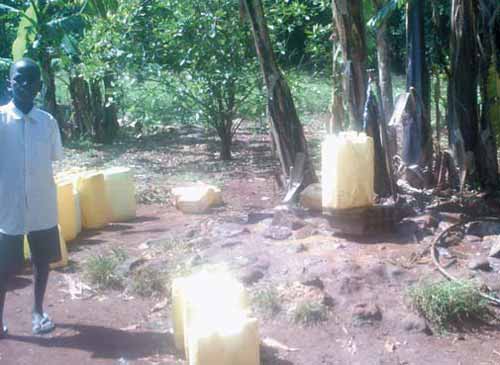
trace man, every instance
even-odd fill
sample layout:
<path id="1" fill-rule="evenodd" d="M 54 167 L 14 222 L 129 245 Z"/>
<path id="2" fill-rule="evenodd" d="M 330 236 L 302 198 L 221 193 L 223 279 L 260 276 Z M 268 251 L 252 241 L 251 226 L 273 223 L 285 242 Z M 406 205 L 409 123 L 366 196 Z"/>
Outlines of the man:
<path id="1" fill-rule="evenodd" d="M 24 234 L 28 236 L 30 247 L 34 278 L 34 305 L 32 315 L 32 330 L 34 334 L 48 333 L 54 329 L 54 323 L 43 310 L 43 302 L 49 274 L 49 264 L 60 260 L 56 188 L 53 177 L 52 161 L 62 158 L 63 154 L 59 129 L 56 120 L 49 114 L 35 107 L 34 100 L 41 87 L 41 76 L 39 67 L 33 60 L 25 58 L 13 64 L 10 71 L 10 84 L 13 97 L 9 104 L 0 107 L 0 338 L 7 336 L 7 329 L 3 321 L 3 311 L 8 281 L 14 274 L 22 269 L 24 263 L 23 246 Z"/>

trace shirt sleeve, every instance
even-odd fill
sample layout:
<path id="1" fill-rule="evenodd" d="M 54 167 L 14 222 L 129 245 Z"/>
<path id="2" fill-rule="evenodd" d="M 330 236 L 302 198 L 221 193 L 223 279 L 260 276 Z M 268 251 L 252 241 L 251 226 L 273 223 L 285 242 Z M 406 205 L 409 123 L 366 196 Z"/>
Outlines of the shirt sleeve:
<path id="1" fill-rule="evenodd" d="M 52 118 L 51 119 L 52 124 L 51 141 L 51 157 L 52 161 L 60 160 L 64 158 L 64 153 L 62 145 L 60 131 L 56 120 Z"/>

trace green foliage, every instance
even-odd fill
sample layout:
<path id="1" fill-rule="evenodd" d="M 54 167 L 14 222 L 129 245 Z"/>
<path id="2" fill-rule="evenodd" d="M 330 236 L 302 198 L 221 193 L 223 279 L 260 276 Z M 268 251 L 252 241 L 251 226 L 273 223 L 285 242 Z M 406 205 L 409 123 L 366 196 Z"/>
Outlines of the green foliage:
<path id="1" fill-rule="evenodd" d="M 486 319 L 490 313 L 487 301 L 481 297 L 479 292 L 471 282 L 465 281 L 460 282 L 444 281 L 434 283 L 424 283 L 412 288 L 409 292 L 410 297 L 415 308 L 440 331 L 448 329 L 458 325 L 467 320 L 474 319 Z"/>
<path id="2" fill-rule="evenodd" d="M 167 290 L 167 278 L 166 274 L 158 270 L 151 267 L 145 267 L 137 270 L 138 271 L 133 272 L 129 288 L 131 292 L 140 296 L 145 297 L 150 297 L 162 295 L 166 294 Z"/>
<path id="3" fill-rule="evenodd" d="M 194 118 L 195 114 L 176 105 L 176 98 L 162 82 L 158 81 L 146 81 L 141 83 L 127 75 L 119 80 L 120 84 L 121 96 L 119 100 L 124 116 L 126 123 L 131 123 L 135 121 L 139 121 L 145 126 L 146 130 L 156 125 L 167 125 L 173 123 L 187 123 Z"/>
<path id="4" fill-rule="evenodd" d="M 332 85 L 331 78 L 325 76 L 321 74 L 312 74 L 308 72 L 301 71 L 297 72 L 289 71 L 286 76 L 292 90 L 295 104 L 302 122 L 307 123 L 319 114 L 324 114 L 329 113 L 329 109 L 331 101 L 332 89 Z"/>
<path id="5" fill-rule="evenodd" d="M 274 288 L 270 287 L 268 288 L 264 288 L 257 291 L 253 294 L 252 301 L 257 310 L 270 317 L 277 315 L 282 309 L 281 302 L 278 291 Z"/>
<path id="6" fill-rule="evenodd" d="M 272 43 L 279 62 L 288 67 L 307 65 L 308 68 L 330 72 L 331 66 L 332 43 L 330 39 L 332 28 L 331 0 L 308 0 L 304 1 L 294 0 L 287 1 L 277 0 L 263 0 L 264 8 Z"/>
<path id="7" fill-rule="evenodd" d="M 123 277 L 122 277 L 116 273 L 118 265 L 126 259 L 126 255 L 123 254 L 123 251 L 115 250 L 111 255 L 95 255 L 90 257 L 85 264 L 84 269 L 84 275 L 92 285 L 96 285 L 99 289 L 121 289 L 123 286 Z"/>
<path id="8" fill-rule="evenodd" d="M 395 10 L 402 9 L 406 4 L 408 0 L 389 0 L 383 5 L 381 9 L 378 10 L 374 16 L 369 19 L 367 25 L 371 28 L 379 28 L 382 24 L 382 23 L 386 21 Z"/>
<path id="9" fill-rule="evenodd" d="M 77 31 L 82 27 L 83 23 L 80 12 L 80 8 L 72 4 L 68 5 L 65 1 L 53 1 L 44 5 L 40 2 L 30 1 L 28 8 L 24 11 L 22 6 L 18 7 L 3 5 L 0 8 L 21 17 L 17 32 L 17 37 L 12 46 L 12 55 L 14 60 L 17 60 L 28 54 L 38 60 L 43 53 L 56 53 L 64 37 L 73 32 Z"/>
<path id="10" fill-rule="evenodd" d="M 83 59 L 82 70 L 86 77 L 102 73 L 127 71 L 131 84 L 147 79 L 149 84 L 162 85 L 157 89 L 165 95 L 169 93 L 172 105 L 148 93 L 142 97 L 149 110 L 141 116 L 139 109 L 128 108 L 131 113 L 146 120 L 157 119 L 158 112 L 153 112 L 158 106 L 163 110 L 168 109 L 196 123 L 202 123 L 216 130 L 221 139 L 230 142 L 236 126 L 233 122 L 242 110 L 242 105 L 249 103 L 258 82 L 258 66 L 251 48 L 252 42 L 251 34 L 247 25 L 241 24 L 238 17 L 238 3 L 231 0 L 218 1 L 214 0 L 200 2 L 176 0 L 143 2 L 138 0 L 122 1 L 116 12 L 108 15 L 106 19 L 97 20 L 81 43 Z M 134 93 L 134 99 L 138 101 L 139 93 Z"/>
<path id="11" fill-rule="evenodd" d="M 328 316 L 328 308 L 323 304 L 310 301 L 305 301 L 297 304 L 291 311 L 291 318 L 294 323 L 299 324 L 306 326 L 312 326 L 327 320 Z"/>

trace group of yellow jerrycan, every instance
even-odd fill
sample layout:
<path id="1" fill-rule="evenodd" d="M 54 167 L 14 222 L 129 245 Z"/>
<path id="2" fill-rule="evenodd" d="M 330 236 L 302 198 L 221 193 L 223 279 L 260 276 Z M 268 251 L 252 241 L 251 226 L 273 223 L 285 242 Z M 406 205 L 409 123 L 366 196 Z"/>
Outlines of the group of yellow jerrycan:
<path id="1" fill-rule="evenodd" d="M 101 171 L 93 170 L 70 170 L 57 174 L 54 179 L 57 189 L 58 223 L 60 237 L 61 261 L 51 264 L 52 269 L 66 266 L 68 262 L 68 256 L 66 243 L 74 240 L 83 229 L 99 229 L 111 222 L 122 222 L 136 218 L 136 208 L 135 189 L 132 169 L 125 167 L 113 167 Z M 28 239 L 25 235 L 24 244 L 24 252 L 26 260 L 30 257 Z"/>

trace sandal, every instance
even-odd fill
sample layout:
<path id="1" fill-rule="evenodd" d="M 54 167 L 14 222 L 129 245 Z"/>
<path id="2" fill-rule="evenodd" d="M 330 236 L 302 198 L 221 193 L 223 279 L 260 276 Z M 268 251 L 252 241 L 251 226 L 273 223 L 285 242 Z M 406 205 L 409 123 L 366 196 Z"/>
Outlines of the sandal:
<path id="1" fill-rule="evenodd" d="M 39 313 L 34 313 L 32 318 L 32 332 L 37 335 L 40 334 L 45 334 L 50 332 L 54 330 L 55 329 L 55 325 L 46 313 L 42 315 L 38 314 Z"/>
<path id="2" fill-rule="evenodd" d="M 2 331 L 0 333 L 0 339 L 2 339 L 6 337 L 7 337 L 8 333 L 8 327 L 5 325 L 4 324 Z"/>

